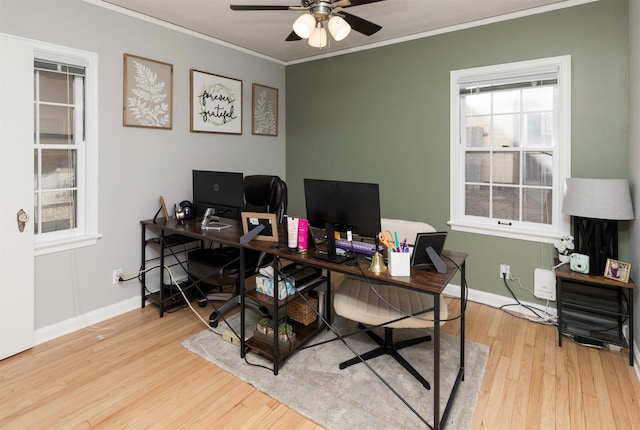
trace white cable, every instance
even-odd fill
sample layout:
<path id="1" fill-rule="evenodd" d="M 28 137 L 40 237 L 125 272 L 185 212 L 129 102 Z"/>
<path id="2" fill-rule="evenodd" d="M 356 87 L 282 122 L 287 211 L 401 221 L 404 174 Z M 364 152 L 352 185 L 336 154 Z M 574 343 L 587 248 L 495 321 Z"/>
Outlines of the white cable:
<path id="1" fill-rule="evenodd" d="M 202 317 L 193 307 L 190 301 L 187 297 L 182 288 L 179 284 L 175 279 L 169 267 L 165 265 L 164 268 L 168 273 L 171 279 L 171 283 L 175 285 L 178 289 L 184 300 L 188 306 L 202 323 L 206 326 L 208 330 L 213 332 L 217 334 L 213 329 Z"/>

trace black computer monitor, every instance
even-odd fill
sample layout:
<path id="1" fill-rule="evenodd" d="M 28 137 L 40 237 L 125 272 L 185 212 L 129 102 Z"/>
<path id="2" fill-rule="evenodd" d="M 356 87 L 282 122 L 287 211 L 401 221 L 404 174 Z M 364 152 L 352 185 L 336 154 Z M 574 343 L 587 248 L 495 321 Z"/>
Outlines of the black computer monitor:
<path id="1" fill-rule="evenodd" d="M 311 227 L 327 229 L 327 238 L 330 242 L 333 237 L 332 231 L 345 231 L 349 230 L 353 233 L 366 238 L 375 238 L 381 230 L 379 188 L 379 184 L 312 179 L 304 179 L 304 184 L 307 218 Z M 333 247 L 329 242 L 327 251 L 332 253 Z"/>
<path id="2" fill-rule="evenodd" d="M 204 213 L 207 208 L 213 208 L 215 216 L 234 219 L 239 219 L 241 210 L 244 206 L 243 173 L 193 170 L 193 199 L 195 216 L 199 218 L 203 217 Z"/>

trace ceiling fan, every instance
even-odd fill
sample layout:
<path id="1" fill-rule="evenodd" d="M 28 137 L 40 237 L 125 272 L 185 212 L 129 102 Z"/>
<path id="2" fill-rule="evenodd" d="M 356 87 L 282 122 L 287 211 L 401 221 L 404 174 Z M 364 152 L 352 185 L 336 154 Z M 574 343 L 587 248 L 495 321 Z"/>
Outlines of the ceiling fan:
<path id="1" fill-rule="evenodd" d="M 367 36 L 371 36 L 381 29 L 382 27 L 369 21 L 338 9 L 378 2 L 383 0 L 301 0 L 301 6 L 269 5 L 229 5 L 233 11 L 273 11 L 286 10 L 307 12 L 299 17 L 293 24 L 293 30 L 284 40 L 289 41 L 295 41 L 307 38 L 310 46 L 321 48 L 327 45 L 327 32 L 325 28 L 325 22 L 332 37 L 337 41 L 343 40 L 352 29 Z"/>

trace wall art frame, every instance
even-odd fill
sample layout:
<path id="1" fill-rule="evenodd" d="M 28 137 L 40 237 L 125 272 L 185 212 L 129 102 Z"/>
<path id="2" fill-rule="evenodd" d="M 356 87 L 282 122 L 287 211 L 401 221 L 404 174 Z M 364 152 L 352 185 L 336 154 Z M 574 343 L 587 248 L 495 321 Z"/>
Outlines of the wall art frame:
<path id="1" fill-rule="evenodd" d="M 631 263 L 625 262 L 620 261 L 612 259 L 607 259 L 605 268 L 604 277 L 626 283 L 630 282 L 629 281 L 631 269 Z"/>
<path id="2" fill-rule="evenodd" d="M 190 74 L 190 132 L 198 132 L 232 134 L 242 135 L 242 80 L 191 69 Z"/>
<path id="3" fill-rule="evenodd" d="M 123 126 L 163 129 L 171 130 L 173 119 L 173 64 L 125 53 L 123 57 Z"/>
<path id="4" fill-rule="evenodd" d="M 252 83 L 252 135 L 278 136 L 278 89 L 260 84 Z"/>

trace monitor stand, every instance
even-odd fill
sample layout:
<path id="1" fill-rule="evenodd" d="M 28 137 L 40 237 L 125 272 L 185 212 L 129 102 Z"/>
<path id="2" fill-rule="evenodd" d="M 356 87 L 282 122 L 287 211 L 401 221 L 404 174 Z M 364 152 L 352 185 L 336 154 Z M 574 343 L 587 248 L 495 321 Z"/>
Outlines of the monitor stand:
<path id="1" fill-rule="evenodd" d="M 356 257 L 354 253 L 348 253 L 344 255 L 339 255 L 336 253 L 335 238 L 335 228 L 334 224 L 330 223 L 325 223 L 327 241 L 326 250 L 326 254 L 319 250 L 315 251 L 314 258 L 335 263 L 337 264 L 341 264 Z"/>

